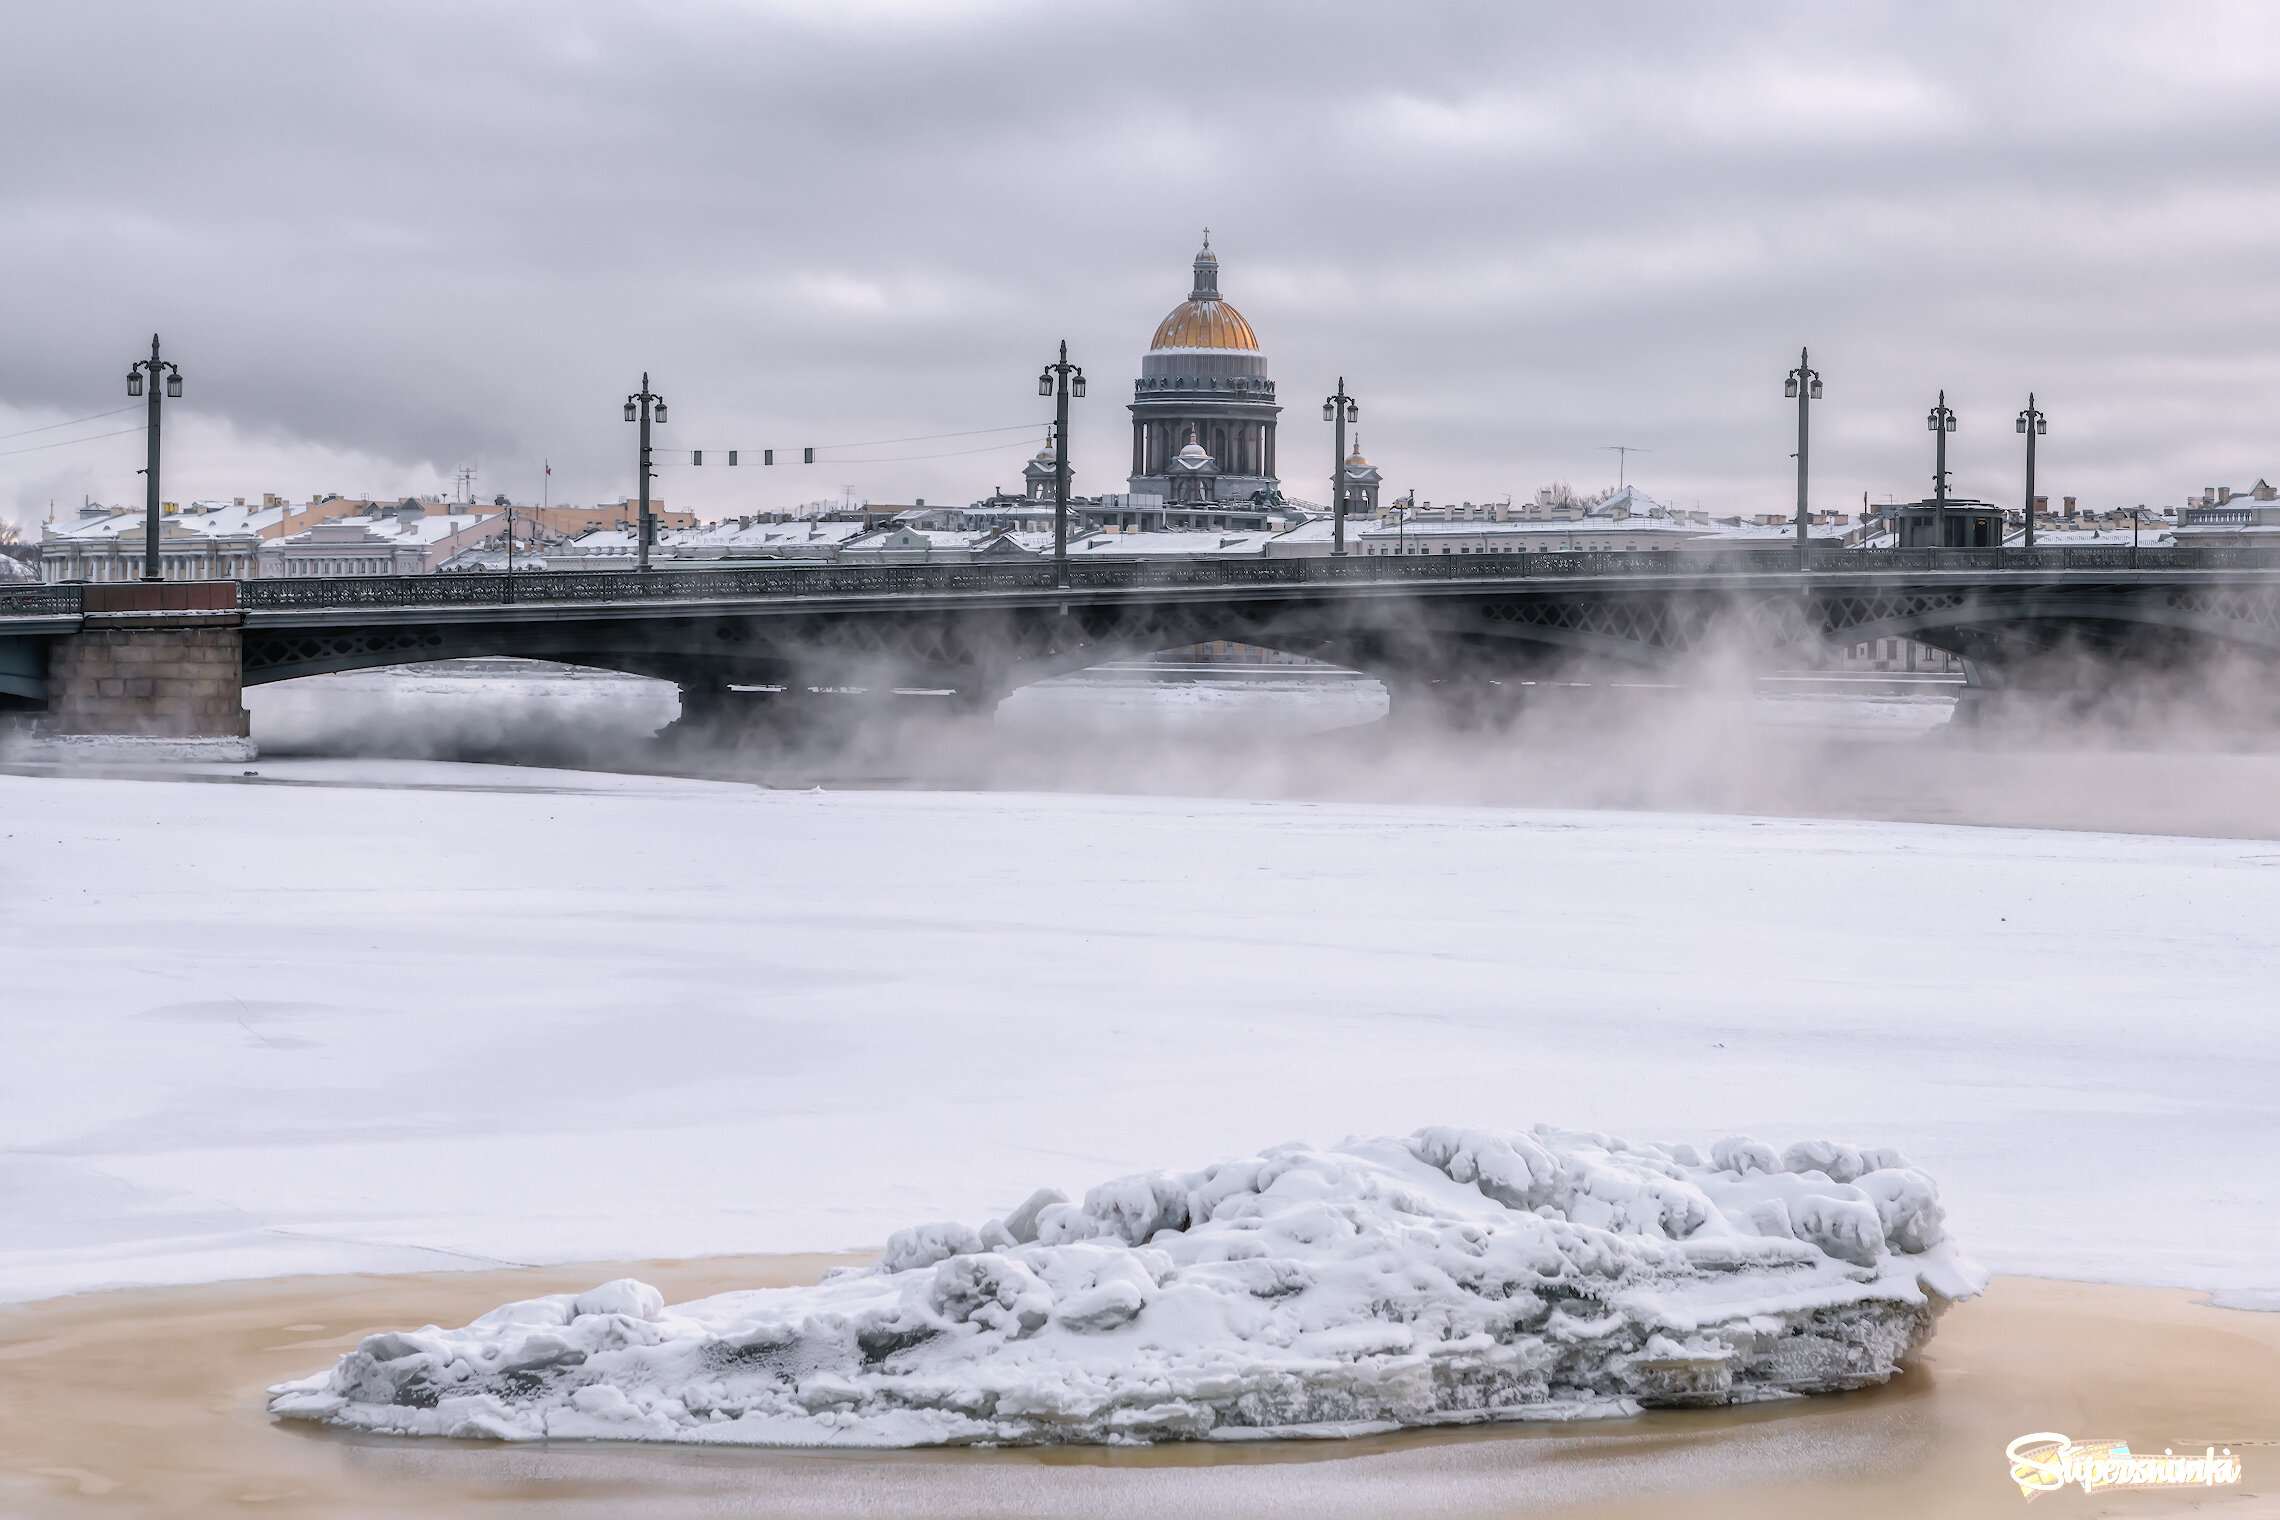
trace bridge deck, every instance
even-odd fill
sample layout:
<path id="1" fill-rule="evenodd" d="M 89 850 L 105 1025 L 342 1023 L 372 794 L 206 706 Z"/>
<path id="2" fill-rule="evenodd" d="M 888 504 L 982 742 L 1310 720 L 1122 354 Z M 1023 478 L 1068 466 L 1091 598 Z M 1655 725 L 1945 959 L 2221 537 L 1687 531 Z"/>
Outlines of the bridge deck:
<path id="1" fill-rule="evenodd" d="M 1526 552 L 1433 556 L 1114 562 L 1071 561 L 1068 587 L 1057 586 L 1053 564 L 1043 561 L 856 567 L 826 564 L 620 572 L 544 572 L 257 580 L 238 583 L 238 607 L 247 627 L 286 627 L 353 616 L 374 621 L 526 620 L 560 617 L 682 615 L 700 603 L 723 608 L 760 603 L 835 603 L 904 600 L 923 605 L 1003 599 L 1027 602 L 1064 595 L 1216 593 L 1238 590 L 1377 594 L 1584 582 L 1764 590 L 1770 576 L 1797 583 L 1839 578 L 1927 586 L 1951 583 L 2061 584 L 2077 580 L 2264 581 L 2280 569 L 2280 548 L 2114 546 L 2035 549 L 1937 550 L 1810 549 L 1801 572 L 1795 548 L 1620 552 Z M 12 634 L 68 633 L 80 623 L 83 584 L 0 588 L 0 629 Z"/>

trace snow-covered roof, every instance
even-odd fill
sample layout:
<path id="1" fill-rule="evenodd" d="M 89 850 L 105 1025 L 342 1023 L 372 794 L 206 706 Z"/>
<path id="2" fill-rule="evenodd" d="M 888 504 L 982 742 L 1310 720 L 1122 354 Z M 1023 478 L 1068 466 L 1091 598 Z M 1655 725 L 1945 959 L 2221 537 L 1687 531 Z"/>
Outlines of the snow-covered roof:
<path id="1" fill-rule="evenodd" d="M 922 539 L 927 549 L 948 551 L 977 549 L 1000 536 L 999 529 L 950 530 L 921 528 L 902 523 L 895 523 L 848 540 L 845 547 L 855 550 L 876 548 L 889 549 L 897 547 L 918 548 Z M 1018 540 L 1029 535 L 1014 535 Z"/>
<path id="2" fill-rule="evenodd" d="M 779 550 L 787 544 L 840 544 L 867 531 L 862 523 L 808 520 L 785 522 L 751 522 L 748 526 L 734 519 L 693 528 L 670 530 L 660 534 L 660 541 L 676 545 Z"/>
<path id="3" fill-rule="evenodd" d="M 252 533 L 281 522 L 288 509 L 280 506 L 259 507 L 222 504 L 207 510 L 194 510 L 204 504 L 193 504 L 194 509 L 167 513 L 162 518 L 161 535 L 231 536 Z M 99 542 L 124 536 L 142 537 L 146 521 L 146 508 L 116 507 L 99 515 L 83 514 L 74 519 L 42 523 L 43 538 Z"/>
<path id="4" fill-rule="evenodd" d="M 489 509 L 465 513 L 431 513 L 416 518 L 384 513 L 344 518 L 314 526 L 276 541 L 281 544 L 320 543 L 343 534 L 343 530 L 364 529 L 372 538 L 391 543 L 420 546 L 434 543 L 494 518 L 503 518 L 504 509 Z"/>
<path id="5" fill-rule="evenodd" d="M 2035 534 L 2037 547 L 2094 546 L 2111 547 L 2118 543 L 2128 544 L 2132 539 L 2131 525 L 2126 521 L 2119 525 L 2107 523 L 2094 527 L 2050 527 L 2038 521 Z M 2171 526 L 2163 520 L 2149 517 L 2140 528 L 2137 543 L 2148 547 L 2172 542 Z M 2023 545 L 2023 533 L 2015 531 L 2006 536 L 2006 544 L 2014 547 Z M 2254 529 L 2217 527 L 2205 531 L 2229 535 Z M 2280 529 L 2266 529 L 2267 533 L 2280 533 Z M 2192 537 L 2192 530 L 2186 529 L 2185 536 Z"/>
<path id="6" fill-rule="evenodd" d="M 1424 540 L 1451 538 L 1567 539 L 1581 534 L 1602 537 L 1645 536 L 1709 536 L 1710 529 L 1660 518 L 1633 518 L 1622 521 L 1587 519 L 1568 521 L 1428 521 L 1349 523 L 1348 534 L 1375 540 L 1401 538 Z"/>
<path id="7" fill-rule="evenodd" d="M 1070 557 L 1096 560 L 1206 556 L 1218 558 L 1265 555 L 1268 543 L 1282 536 L 1269 530 L 1182 530 L 1134 533 L 1095 533 L 1070 537 Z M 1026 549 L 1037 539 L 1039 552 L 1051 553 L 1052 534 L 1012 534 Z"/>
<path id="8" fill-rule="evenodd" d="M 813 521 L 754 523 L 747 528 L 732 520 L 693 528 L 659 530 L 655 551 L 706 550 L 723 556 L 741 552 L 780 554 L 806 547 L 823 551 L 865 534 L 861 523 Z M 583 554 L 635 553 L 638 537 L 631 527 L 614 527 L 591 529 L 569 541 L 569 548 Z"/>

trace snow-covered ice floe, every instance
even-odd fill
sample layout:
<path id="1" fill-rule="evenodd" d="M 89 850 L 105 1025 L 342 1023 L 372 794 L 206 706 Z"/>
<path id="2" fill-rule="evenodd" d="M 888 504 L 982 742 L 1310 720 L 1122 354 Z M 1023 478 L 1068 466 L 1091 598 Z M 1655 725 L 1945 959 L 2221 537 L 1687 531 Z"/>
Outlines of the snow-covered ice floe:
<path id="1" fill-rule="evenodd" d="M 576 1438 L 803 1446 L 1087 1442 L 1346 1434 L 1416 1425 L 1628 1414 L 1648 1406 L 1735 1403 L 1868 1386 L 1893 1376 L 1949 1302 L 1979 1292 L 1986 1274 L 1945 1240 L 1935 1184 L 1892 1152 L 1809 1140 L 1779 1152 L 1749 1138 L 1698 1149 L 1539 1128 L 1523 1134 L 1440 1127 L 1321 1150 L 1294 1143 L 1188 1174 L 1150 1173 L 1105 1182 L 1076 1205 L 1050 1189 L 981 1228 L 939 1223 L 896 1232 L 875 1266 L 834 1271 L 817 1287 L 730 1292 L 668 1309 L 656 1289 L 632 1279 L 506 1305 L 463 1327 L 372 1335 L 328 1372 L 271 1389 L 274 1413 L 377 1432 L 515 1440 Z"/>

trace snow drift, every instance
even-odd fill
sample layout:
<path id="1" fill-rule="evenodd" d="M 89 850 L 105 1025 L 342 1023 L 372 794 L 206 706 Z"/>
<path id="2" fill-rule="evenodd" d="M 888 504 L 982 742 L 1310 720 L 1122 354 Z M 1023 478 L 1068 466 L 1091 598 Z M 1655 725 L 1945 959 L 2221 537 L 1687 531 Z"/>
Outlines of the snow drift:
<path id="1" fill-rule="evenodd" d="M 1412 1425 L 1635 1413 L 1640 1407 L 1741 1402 L 1868 1386 L 1892 1376 L 1949 1301 L 1977 1293 L 1986 1275 L 1946 1242 L 1935 1185 L 1893 1153 L 1822 1142 L 1721 1141 L 1710 1151 L 1539 1128 L 1525 1134 L 1438 1128 L 1319 1150 L 1294 1143 L 1188 1174 L 1150 1173 L 1104 1183 L 1077 1204 L 1049 1189 L 980 1229 L 941 1223 L 897 1232 L 874 1267 L 838 1270 L 813 1288 L 732 1292 L 667 1309 L 656 1289 L 632 1279 L 502 1306 L 461 1329 L 375 1334 L 325 1373 L 271 1389 L 274 1413 L 377 1432 L 517 1440 L 578 1438 L 787 1445 L 1093 1442 L 1351 1433 Z"/>

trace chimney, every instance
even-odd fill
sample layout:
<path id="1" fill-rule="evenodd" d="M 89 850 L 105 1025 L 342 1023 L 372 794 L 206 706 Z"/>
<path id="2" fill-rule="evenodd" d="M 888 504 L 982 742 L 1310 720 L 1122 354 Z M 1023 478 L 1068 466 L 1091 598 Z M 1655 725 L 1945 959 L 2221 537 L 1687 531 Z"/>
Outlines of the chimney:
<path id="1" fill-rule="evenodd" d="M 2072 496 L 2063 497 L 2063 516 L 2071 518 L 2077 515 L 2076 498 Z"/>
<path id="2" fill-rule="evenodd" d="M 2049 507 L 2049 498 L 2045 496 L 2035 496 L 2033 500 L 2033 511 L 2039 516 L 2048 515 Z"/>
<path id="3" fill-rule="evenodd" d="M 2218 505 L 2228 504 L 2232 494 L 2232 490 L 2229 486 L 2218 488 Z"/>

